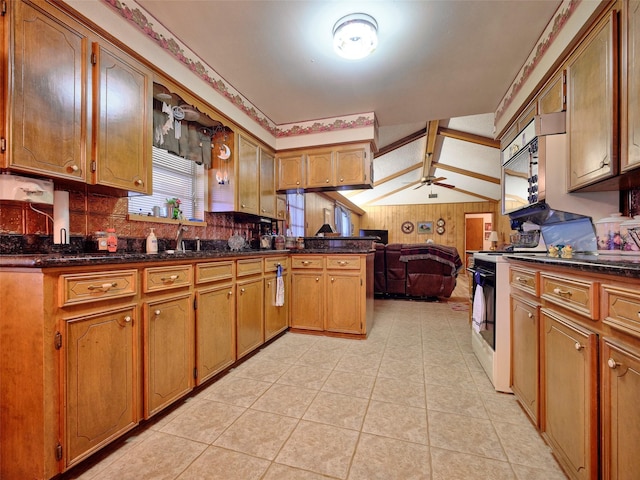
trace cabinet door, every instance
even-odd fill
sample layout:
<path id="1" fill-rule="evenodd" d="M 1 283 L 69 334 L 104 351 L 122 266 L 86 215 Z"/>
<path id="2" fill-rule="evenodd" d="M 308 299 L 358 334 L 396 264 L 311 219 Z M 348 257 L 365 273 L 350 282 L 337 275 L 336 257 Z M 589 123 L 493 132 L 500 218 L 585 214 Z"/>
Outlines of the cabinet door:
<path id="1" fill-rule="evenodd" d="M 621 170 L 626 171 L 640 166 L 640 55 L 636 59 L 636 54 L 640 52 L 640 0 L 630 0 L 623 3 L 622 48 L 622 69 L 623 75 L 622 82 L 621 115 L 621 132 L 622 136 L 621 147 Z"/>
<path id="2" fill-rule="evenodd" d="M 543 89 L 540 94 L 537 101 L 539 115 L 558 112 L 566 110 L 566 75 L 564 70 L 560 70 L 549 82 Z"/>
<path id="3" fill-rule="evenodd" d="M 522 300 L 515 296 L 511 296 L 511 387 L 518 400 L 535 425 L 539 427 L 539 382 L 540 378 L 539 365 L 539 345 L 540 341 L 539 316 L 539 308 L 534 304 Z"/>
<path id="4" fill-rule="evenodd" d="M 257 144 L 249 140 L 242 135 L 238 135 L 239 150 L 238 151 L 238 176 L 237 180 L 238 192 L 238 202 L 237 207 L 238 211 L 258 215 L 259 211 L 258 203 L 259 201 L 258 179 L 259 165 L 259 148 Z"/>
<path id="5" fill-rule="evenodd" d="M 324 284 L 322 271 L 291 271 L 291 298 L 296 299 L 291 305 L 290 323 L 292 328 L 296 328 L 320 331 L 324 329 Z"/>
<path id="6" fill-rule="evenodd" d="M 367 150 L 361 147 L 355 147 L 357 148 L 343 149 L 336 151 L 336 174 L 335 179 L 337 187 L 360 186 L 367 184 L 372 184 L 369 174 L 369 162 Z"/>
<path id="7" fill-rule="evenodd" d="M 237 358 L 239 359 L 264 343 L 263 298 L 263 279 L 261 277 L 236 282 L 237 294 L 237 313 L 236 317 L 237 327 Z"/>
<path id="8" fill-rule="evenodd" d="M 123 308 L 93 315 L 67 319 L 65 348 L 66 406 L 65 412 L 66 438 L 66 467 L 73 465 L 133 427 L 138 423 L 139 366 L 137 358 L 139 335 L 137 308 L 131 305 Z"/>
<path id="9" fill-rule="evenodd" d="M 288 276 L 285 272 L 282 277 L 285 287 L 284 304 L 280 306 L 276 305 L 277 275 L 268 275 L 265 279 L 265 302 L 264 306 L 265 318 L 265 341 L 269 340 L 284 330 L 288 327 L 288 298 L 290 294 L 287 284 L 288 280 Z"/>
<path id="10" fill-rule="evenodd" d="M 618 105 L 617 90 L 617 12 L 613 11 L 594 31 L 569 61 L 567 69 L 567 124 L 569 159 L 569 190 L 574 190 L 615 175 L 618 171 L 617 158 Z"/>
<path id="11" fill-rule="evenodd" d="M 260 215 L 261 215 L 271 218 L 276 218 L 276 206 L 275 183 L 275 159 L 272 154 L 260 149 L 260 175 L 259 179 L 260 187 Z"/>
<path id="12" fill-rule="evenodd" d="M 148 418 L 190 391 L 193 385 L 194 358 L 193 349 L 194 342 L 193 313 L 191 295 L 184 295 L 145 303 L 145 334 L 144 349 L 145 371 L 145 418 Z"/>
<path id="13" fill-rule="evenodd" d="M 286 195 L 276 195 L 276 216 L 277 220 L 283 220 L 286 218 L 287 208 L 287 200 Z"/>
<path id="14" fill-rule="evenodd" d="M 88 40 L 85 30 L 66 16 L 62 17 L 64 24 L 52 15 L 22 1 L 10 2 L 10 7 L 14 10 L 13 25 L 14 46 L 9 50 L 13 55 L 8 95 L 12 100 L 9 104 L 9 119 L 11 136 L 8 140 L 9 156 L 9 167 L 16 170 L 73 180 L 86 181 L 87 134 Z"/>
<path id="15" fill-rule="evenodd" d="M 303 188 L 303 172 L 305 155 L 298 153 L 279 156 L 277 158 L 277 176 L 278 180 L 277 185 L 277 190 L 280 191 L 295 190 Z"/>
<path id="16" fill-rule="evenodd" d="M 314 152 L 307 155 L 306 174 L 306 178 L 305 187 L 328 187 L 334 185 L 333 164 L 333 153 L 331 150 Z"/>
<path id="17" fill-rule="evenodd" d="M 327 271 L 326 282 L 327 280 L 327 304 L 325 324 L 325 330 L 333 332 L 346 333 L 354 333 L 358 334 L 363 333 L 363 328 L 362 307 L 364 299 L 364 289 L 359 272 L 350 273 L 330 271 Z"/>
<path id="18" fill-rule="evenodd" d="M 199 385 L 232 364 L 236 360 L 235 299 L 233 293 L 234 288 L 231 283 L 210 288 L 199 290 L 196 294 L 196 368 L 197 372 L 196 383 Z"/>
<path id="19" fill-rule="evenodd" d="M 122 52 L 94 42 L 92 46 L 94 62 L 93 102 L 93 129 L 94 139 L 92 153 L 93 162 L 91 170 L 95 173 L 94 182 L 103 185 L 125 190 L 152 194 L 151 173 L 152 151 L 152 102 L 151 73 L 140 64 Z"/>
<path id="20" fill-rule="evenodd" d="M 598 451 L 597 422 L 597 335 L 582 328 L 562 316 L 543 308 L 540 312 L 544 327 L 543 337 L 544 417 L 542 424 L 543 434 L 570 478 L 577 479 L 597 479 Z"/>
<path id="21" fill-rule="evenodd" d="M 640 351 L 628 347 L 607 339 L 602 340 L 602 427 L 603 431 L 602 460 L 603 479 L 631 479 L 636 478 L 640 469 L 640 458 L 638 451 L 640 444 L 640 417 L 638 413 L 638 399 L 640 399 Z"/>

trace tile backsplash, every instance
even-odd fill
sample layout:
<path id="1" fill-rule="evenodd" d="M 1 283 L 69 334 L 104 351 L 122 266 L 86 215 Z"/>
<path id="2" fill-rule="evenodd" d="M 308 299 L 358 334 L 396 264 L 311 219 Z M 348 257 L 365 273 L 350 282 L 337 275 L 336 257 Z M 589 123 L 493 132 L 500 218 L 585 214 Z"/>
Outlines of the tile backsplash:
<path id="1" fill-rule="evenodd" d="M 71 244 L 83 245 L 96 231 L 104 231 L 108 228 L 114 228 L 122 244 L 135 249 L 147 235 L 152 226 L 160 242 L 175 239 L 178 225 L 162 223 L 128 220 L 128 198 L 73 191 L 70 191 L 69 200 L 70 230 Z M 32 205 L 26 202 L 0 201 L 0 234 L 4 239 L 2 243 L 5 247 L 7 242 L 13 245 L 11 253 L 16 253 L 15 249 L 26 248 L 35 253 L 39 242 L 47 252 L 47 245 L 52 245 L 53 221 L 46 215 L 53 216 L 53 205 Z M 254 222 L 229 213 L 205 213 L 205 226 L 190 225 L 182 237 L 186 240 L 192 240 L 197 237 L 203 240 L 226 240 L 236 232 L 248 239 L 257 239 L 258 230 Z M 21 239 L 6 240 L 16 236 L 25 236 Z M 0 253 L 6 253 L 1 246 Z"/>

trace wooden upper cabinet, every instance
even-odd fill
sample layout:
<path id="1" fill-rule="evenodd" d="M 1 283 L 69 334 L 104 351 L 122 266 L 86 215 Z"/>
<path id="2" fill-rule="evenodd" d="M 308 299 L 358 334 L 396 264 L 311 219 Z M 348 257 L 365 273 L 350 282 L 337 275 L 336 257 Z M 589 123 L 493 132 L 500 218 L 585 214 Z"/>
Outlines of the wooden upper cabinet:
<path id="1" fill-rule="evenodd" d="M 305 155 L 298 152 L 280 155 L 277 156 L 277 190 L 280 191 L 295 190 L 303 188 L 304 180 L 304 169 Z"/>
<path id="2" fill-rule="evenodd" d="M 568 190 L 572 191 L 610 177 L 617 175 L 618 89 L 617 13 L 614 9 L 594 29 L 570 58 L 567 64 L 567 122 L 569 165 L 569 181 Z"/>
<path id="3" fill-rule="evenodd" d="M 21 1 L 10 2 L 11 15 L 10 36 L 14 48 L 8 48 L 10 65 L 7 98 L 9 109 L 8 123 L 12 126 L 6 130 L 12 134 L 7 140 L 9 154 L 8 161 L 9 168 L 19 171 L 81 181 L 86 181 L 88 72 L 86 66 L 89 58 L 88 31 L 68 17 L 54 11 L 45 11 Z"/>
<path id="4" fill-rule="evenodd" d="M 373 185 L 370 149 L 359 146 L 354 146 L 337 150 L 335 160 L 335 181 L 336 187 L 368 186 L 372 189 Z"/>
<path id="5" fill-rule="evenodd" d="M 566 110 L 566 72 L 562 70 L 555 74 L 551 79 L 543 88 L 537 99 L 537 105 L 539 115 L 560 112 Z"/>
<path id="6" fill-rule="evenodd" d="M 305 187 L 328 187 L 334 185 L 334 155 L 331 149 L 319 151 L 313 151 L 306 156 L 306 178 Z"/>
<path id="7" fill-rule="evenodd" d="M 10 32 L 11 51 L 7 100 L 10 105 L 7 130 L 11 134 L 7 141 L 9 153 L 7 165 L 12 170 L 102 185 L 122 190 L 151 193 L 152 96 L 150 71 L 141 64 L 108 43 L 94 36 L 90 30 L 50 4 L 41 2 L 36 5 L 23 1 L 10 2 L 11 16 Z"/>
<path id="8" fill-rule="evenodd" d="M 623 3 L 622 44 L 622 69 L 621 128 L 621 170 L 626 171 L 640 166 L 640 58 L 635 58 L 640 49 L 640 0 L 630 0 Z"/>
<path id="9" fill-rule="evenodd" d="M 237 185 L 238 189 L 237 194 L 237 211 L 245 213 L 255 214 L 259 214 L 259 193 L 258 189 L 259 183 L 258 175 L 259 169 L 259 145 L 245 136 L 238 134 L 238 168 Z"/>
<path id="10" fill-rule="evenodd" d="M 276 195 L 275 172 L 275 158 L 273 154 L 260 148 L 259 154 L 260 160 L 260 175 L 259 179 L 260 189 L 260 215 L 261 215 L 271 218 L 276 218 Z"/>
<path id="11" fill-rule="evenodd" d="M 151 72 L 121 51 L 94 42 L 92 46 L 93 54 L 93 126 L 94 138 L 92 152 L 92 171 L 95 175 L 94 183 L 121 189 L 152 194 L 152 99 Z"/>
<path id="12" fill-rule="evenodd" d="M 534 118 L 537 113 L 537 106 L 535 102 L 528 106 L 518 118 L 517 123 L 517 131 L 522 132 L 525 128 Z"/>

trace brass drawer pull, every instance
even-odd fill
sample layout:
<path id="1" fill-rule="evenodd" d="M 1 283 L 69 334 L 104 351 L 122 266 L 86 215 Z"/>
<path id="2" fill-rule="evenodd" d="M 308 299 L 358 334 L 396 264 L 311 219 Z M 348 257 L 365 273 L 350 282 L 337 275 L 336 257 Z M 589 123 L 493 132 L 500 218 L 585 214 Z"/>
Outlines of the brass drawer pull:
<path id="1" fill-rule="evenodd" d="M 106 283 L 99 285 L 91 285 L 87 287 L 89 291 L 96 290 L 100 290 L 107 291 L 112 288 L 114 288 L 117 286 L 117 282 L 113 282 L 111 283 Z"/>
<path id="2" fill-rule="evenodd" d="M 303 266 L 304 264 L 305 266 L 310 264 L 312 262 L 310 261 L 306 260 L 301 262 Z"/>
<path id="3" fill-rule="evenodd" d="M 519 277 L 516 277 L 516 281 L 518 282 L 526 285 L 529 284 L 529 279 L 525 277 L 523 277 L 525 278 L 517 276 Z"/>
<path id="4" fill-rule="evenodd" d="M 338 261 L 338 264 L 341 266 L 345 266 L 349 264 L 349 262 L 347 261 Z"/>
<path id="5" fill-rule="evenodd" d="M 559 288 L 554 288 L 553 293 L 562 297 L 570 297 L 572 296 L 572 292 L 568 290 L 563 290 Z"/>
<path id="6" fill-rule="evenodd" d="M 607 362 L 607 365 L 612 369 L 613 369 L 617 368 L 620 364 L 616 362 L 613 358 L 609 358 Z"/>
<path id="7" fill-rule="evenodd" d="M 178 275 L 172 275 L 168 277 L 161 277 L 161 281 L 166 282 L 174 282 L 177 278 L 178 280 Z"/>

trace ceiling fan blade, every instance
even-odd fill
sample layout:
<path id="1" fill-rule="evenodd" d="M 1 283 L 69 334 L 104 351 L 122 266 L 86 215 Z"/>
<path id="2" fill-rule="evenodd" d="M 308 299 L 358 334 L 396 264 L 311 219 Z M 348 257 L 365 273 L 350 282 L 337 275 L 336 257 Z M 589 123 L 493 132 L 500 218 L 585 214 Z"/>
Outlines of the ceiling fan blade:
<path id="1" fill-rule="evenodd" d="M 414 188 L 413 189 L 415 190 L 424 186 L 427 185 L 427 182 L 423 182 L 425 183 L 422 183 Z"/>
<path id="2" fill-rule="evenodd" d="M 452 189 L 456 188 L 455 187 L 454 185 L 446 184 L 438 182 L 433 182 L 433 184 L 442 187 Z"/>

